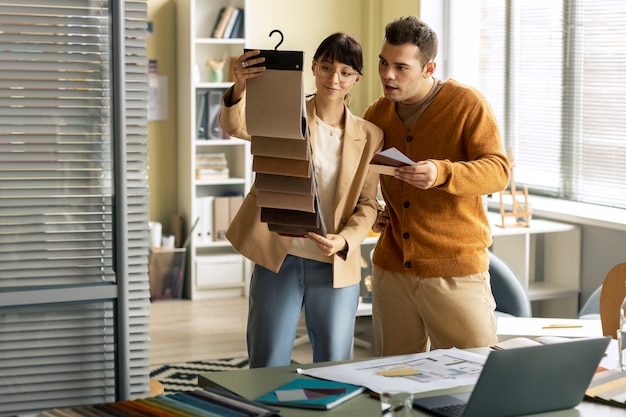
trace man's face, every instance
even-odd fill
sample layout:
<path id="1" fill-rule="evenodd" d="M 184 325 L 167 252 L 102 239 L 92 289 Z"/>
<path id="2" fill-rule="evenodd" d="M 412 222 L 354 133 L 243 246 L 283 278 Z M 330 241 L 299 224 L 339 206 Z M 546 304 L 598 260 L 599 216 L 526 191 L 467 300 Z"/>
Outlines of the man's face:
<path id="1" fill-rule="evenodd" d="M 432 85 L 432 81 L 430 77 L 435 68 L 435 62 L 430 62 L 423 66 L 419 59 L 419 49 L 416 45 L 409 43 L 398 45 L 393 45 L 385 41 L 379 56 L 379 74 L 382 84 L 385 97 L 389 100 L 406 104 L 411 104 L 415 103 L 421 99 L 429 92 Z"/>

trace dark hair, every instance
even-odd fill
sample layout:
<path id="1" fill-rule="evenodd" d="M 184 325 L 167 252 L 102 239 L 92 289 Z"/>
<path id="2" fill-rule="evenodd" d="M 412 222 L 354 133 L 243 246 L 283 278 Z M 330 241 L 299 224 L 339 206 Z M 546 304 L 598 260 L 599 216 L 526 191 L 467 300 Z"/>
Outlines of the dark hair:
<path id="1" fill-rule="evenodd" d="M 329 36 L 322 41 L 315 52 L 313 59 L 318 62 L 322 61 L 337 62 L 351 66 L 357 72 L 362 75 L 364 70 L 362 48 L 359 42 L 353 37 L 344 33 L 338 32 Z"/>
<path id="2" fill-rule="evenodd" d="M 387 25 L 385 29 L 385 38 L 387 42 L 393 45 L 402 45 L 407 43 L 411 43 L 417 46 L 419 50 L 421 63 L 424 65 L 435 59 L 437 53 L 438 43 L 437 35 L 426 23 L 416 16 L 409 16 L 397 19 Z"/>

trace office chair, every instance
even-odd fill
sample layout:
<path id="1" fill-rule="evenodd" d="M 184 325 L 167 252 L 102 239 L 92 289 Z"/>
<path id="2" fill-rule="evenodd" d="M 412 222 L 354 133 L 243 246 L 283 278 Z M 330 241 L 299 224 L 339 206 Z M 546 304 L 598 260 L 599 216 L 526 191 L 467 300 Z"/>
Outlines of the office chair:
<path id="1" fill-rule="evenodd" d="M 601 319 L 600 314 L 600 299 L 602 288 L 601 284 L 589 297 L 583 305 L 580 310 L 577 316 L 578 319 L 593 319 L 597 320 Z"/>
<path id="2" fill-rule="evenodd" d="M 514 270 L 495 254 L 489 250 L 490 261 L 489 262 L 489 268 L 491 288 L 496 302 L 496 316 L 531 317 L 532 313 L 530 301 L 526 292 Z"/>

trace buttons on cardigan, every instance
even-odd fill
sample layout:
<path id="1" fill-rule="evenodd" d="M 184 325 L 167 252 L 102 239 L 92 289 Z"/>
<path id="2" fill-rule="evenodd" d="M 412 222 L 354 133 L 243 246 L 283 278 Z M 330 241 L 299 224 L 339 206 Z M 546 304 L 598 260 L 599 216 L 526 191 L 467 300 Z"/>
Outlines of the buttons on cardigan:
<path id="1" fill-rule="evenodd" d="M 409 135 L 410 136 L 407 136 L 405 140 L 407 141 L 405 142 L 412 142 L 413 138 L 413 137 Z"/>
<path id="2" fill-rule="evenodd" d="M 412 263 L 409 261 L 408 261 L 404 263 L 404 267 L 406 268 L 410 268 L 412 267 Z"/>
<path id="3" fill-rule="evenodd" d="M 410 207 L 410 203 L 409 201 L 405 201 L 404 203 L 403 201 L 403 206 L 404 208 L 408 208 Z"/>
<path id="4" fill-rule="evenodd" d="M 409 239 L 410 236 L 408 232 L 404 232 L 406 233 L 403 233 L 403 239 Z"/>

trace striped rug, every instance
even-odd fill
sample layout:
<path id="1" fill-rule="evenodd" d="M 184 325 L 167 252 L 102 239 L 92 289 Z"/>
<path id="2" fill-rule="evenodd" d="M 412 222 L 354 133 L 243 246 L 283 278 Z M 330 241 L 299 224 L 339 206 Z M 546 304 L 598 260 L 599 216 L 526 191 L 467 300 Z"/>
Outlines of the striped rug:
<path id="1" fill-rule="evenodd" d="M 198 389 L 197 377 L 200 373 L 216 371 L 223 371 L 241 369 L 247 369 L 249 366 L 248 357 L 231 358 L 202 361 L 195 361 L 172 364 L 158 365 L 150 368 L 150 377 L 162 383 L 166 394 L 180 391 Z"/>

